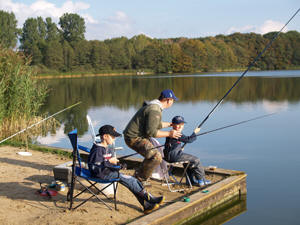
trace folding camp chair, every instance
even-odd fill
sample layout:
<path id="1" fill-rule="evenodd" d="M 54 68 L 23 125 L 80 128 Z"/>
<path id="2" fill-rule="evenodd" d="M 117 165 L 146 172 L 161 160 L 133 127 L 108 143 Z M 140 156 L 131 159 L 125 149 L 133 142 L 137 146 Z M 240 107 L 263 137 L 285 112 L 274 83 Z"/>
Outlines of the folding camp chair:
<path id="1" fill-rule="evenodd" d="M 162 167 L 161 168 L 162 171 L 164 176 L 164 181 L 167 183 L 164 185 L 167 185 L 170 192 L 178 192 L 183 191 L 187 189 L 192 189 L 192 186 L 189 175 L 187 174 L 187 170 L 190 164 L 190 162 L 188 161 L 180 161 L 182 162 L 167 163 L 167 169 Z M 173 173 L 174 167 L 177 167 L 181 165 L 183 167 L 183 171 L 179 179 L 179 182 L 178 180 Z M 175 189 L 171 187 L 176 185 L 180 187 L 180 188 Z M 184 177 L 186 182 L 184 184 L 183 181 Z"/>
<path id="2" fill-rule="evenodd" d="M 71 143 L 73 148 L 73 158 L 72 173 L 71 186 L 68 191 L 67 198 L 70 202 L 69 210 L 73 209 L 73 210 L 77 208 L 85 203 L 89 200 L 94 197 L 100 202 L 112 210 L 112 209 L 105 201 L 98 197 L 99 193 L 106 197 L 106 199 L 109 199 L 107 195 L 103 191 L 107 188 L 112 185 L 114 192 L 114 201 L 115 209 L 117 210 L 116 198 L 116 194 L 118 185 L 119 178 L 107 180 L 105 180 L 98 178 L 92 177 L 89 170 L 83 166 L 80 156 L 79 149 L 89 153 L 90 152 L 89 148 L 77 144 L 77 128 L 68 134 Z M 73 204 L 74 200 L 84 192 L 88 192 L 92 195 L 83 201 L 75 207 L 73 208 Z M 82 191 L 74 196 L 74 191 L 76 180 L 84 188 Z M 108 184 L 104 188 L 100 189 L 96 186 L 97 183 Z M 87 186 L 81 181 L 83 180 L 87 181 L 91 186 Z M 96 192 L 92 190 L 96 188 Z"/>
<path id="3" fill-rule="evenodd" d="M 186 190 L 187 188 L 192 189 L 192 185 L 189 177 L 187 173 L 187 170 L 190 164 L 190 162 L 189 161 L 185 161 L 170 163 L 163 159 L 158 168 L 159 169 L 154 172 L 158 173 L 158 177 L 159 177 L 165 181 L 168 188 L 171 192 L 177 192 Z M 164 154 L 163 149 L 159 142 L 154 138 L 150 138 L 150 140 L 154 147 L 157 147 L 158 150 L 164 159 Z M 180 177 L 179 181 L 178 181 L 173 173 L 173 168 L 176 167 L 180 166 L 180 164 L 183 168 L 183 172 Z M 176 185 L 182 187 L 178 189 L 171 189 L 173 188 L 171 187 Z M 187 183 L 183 184 L 183 179 L 185 177 L 186 182 Z M 153 173 L 152 176 L 153 178 Z"/>

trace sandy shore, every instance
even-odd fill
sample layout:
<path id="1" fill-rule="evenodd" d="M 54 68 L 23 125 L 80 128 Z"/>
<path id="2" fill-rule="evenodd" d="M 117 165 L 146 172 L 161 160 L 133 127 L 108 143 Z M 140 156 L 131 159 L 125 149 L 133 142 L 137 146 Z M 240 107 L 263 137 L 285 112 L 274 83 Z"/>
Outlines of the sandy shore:
<path id="1" fill-rule="evenodd" d="M 120 184 L 117 195 L 118 201 L 118 211 L 110 210 L 102 204 L 100 204 L 94 199 L 84 205 L 73 211 L 68 211 L 69 203 L 66 199 L 67 190 L 58 192 L 58 195 L 50 198 L 41 196 L 37 192 L 40 188 L 40 183 L 49 184 L 54 180 L 53 175 L 53 167 L 60 164 L 70 161 L 71 159 L 48 153 L 49 154 L 31 150 L 32 156 L 22 156 L 17 153 L 25 150 L 8 146 L 0 147 L 1 156 L 0 161 L 0 224 L 96 224 L 126 224 L 134 219 L 144 215 L 141 206 L 131 192 Z M 170 204 L 175 200 L 182 198 L 183 193 L 172 193 L 167 191 L 166 187 L 161 185 L 160 182 L 152 181 L 152 187 L 148 190 L 155 195 L 159 195 L 163 194 L 167 197 L 165 205 Z M 134 171 L 123 171 L 128 174 L 132 174 Z M 113 203 L 109 204 L 113 207 Z"/>

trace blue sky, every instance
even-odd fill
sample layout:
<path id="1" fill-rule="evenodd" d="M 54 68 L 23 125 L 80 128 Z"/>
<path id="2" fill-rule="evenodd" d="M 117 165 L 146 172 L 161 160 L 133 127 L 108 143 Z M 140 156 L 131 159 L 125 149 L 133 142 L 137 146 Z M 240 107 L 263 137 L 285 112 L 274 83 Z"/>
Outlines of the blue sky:
<path id="1" fill-rule="evenodd" d="M 135 0 L 92 0 L 82 1 L 26 0 L 0 0 L 0 9 L 5 11 L 14 12 L 21 28 L 26 18 L 39 16 L 46 17 L 51 17 L 57 24 L 60 16 L 64 13 L 77 13 L 85 19 L 86 25 L 86 32 L 85 36 L 89 41 L 94 39 L 101 40 L 123 36 L 130 38 L 141 33 L 154 38 L 199 37 L 214 36 L 218 34 L 229 34 L 235 32 L 240 32 L 244 33 L 251 32 L 259 33 L 263 34 L 272 31 L 278 31 L 297 10 L 300 6 L 299 0 L 216 0 L 212 1 L 190 0 L 181 1 L 177 0 L 153 0 L 149 1 Z M 300 31 L 300 12 L 289 25 L 285 31 L 292 30 Z"/>

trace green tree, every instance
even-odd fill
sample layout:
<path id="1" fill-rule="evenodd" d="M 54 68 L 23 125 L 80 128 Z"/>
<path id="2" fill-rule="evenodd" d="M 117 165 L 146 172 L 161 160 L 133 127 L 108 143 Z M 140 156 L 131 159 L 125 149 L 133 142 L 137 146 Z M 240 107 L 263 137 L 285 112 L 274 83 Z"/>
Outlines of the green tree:
<path id="1" fill-rule="evenodd" d="M 46 40 L 46 25 L 41 17 L 37 17 L 39 18 L 28 18 L 25 22 L 23 26 L 21 38 L 20 40 L 21 44 L 20 48 L 24 51 L 26 55 L 28 55 L 32 56 L 32 64 L 35 65 L 43 63 L 44 52 L 47 44 L 46 43 L 45 38 Z"/>
<path id="2" fill-rule="evenodd" d="M 63 51 L 61 43 L 57 41 L 50 41 L 47 45 L 46 47 L 44 56 L 45 64 L 48 68 L 53 69 L 59 71 L 63 68 L 64 64 L 63 55 Z"/>
<path id="3" fill-rule="evenodd" d="M 66 41 L 64 40 L 62 44 L 63 56 L 63 66 L 62 71 L 66 72 L 67 71 L 71 71 L 73 67 L 74 63 L 74 60 L 75 56 L 74 51 L 70 44 Z"/>
<path id="4" fill-rule="evenodd" d="M 207 53 L 205 47 L 205 46 L 202 41 L 194 39 L 185 39 L 180 44 L 183 51 L 186 54 L 192 59 L 192 66 L 194 70 L 199 71 L 203 71 L 205 66 L 205 62 L 207 61 Z"/>
<path id="5" fill-rule="evenodd" d="M 14 13 L 10 13 L 0 10 L 0 44 L 4 47 L 9 48 L 13 48 L 16 46 L 18 35 L 20 34 L 20 30 L 17 27 L 17 21 L 15 17 Z"/>
<path id="6" fill-rule="evenodd" d="M 75 42 L 82 40 L 86 39 L 85 38 L 84 34 L 86 30 L 85 23 L 84 19 L 77 14 L 67 13 L 65 13 L 59 20 L 59 24 L 62 30 L 62 34 L 65 40 L 66 40 L 70 43 Z"/>
<path id="7" fill-rule="evenodd" d="M 177 43 L 171 45 L 172 64 L 172 71 L 176 73 L 183 72 L 191 72 L 192 70 L 192 58 L 186 54 L 182 51 L 180 45 Z"/>
<path id="8" fill-rule="evenodd" d="M 130 69 L 131 67 L 131 63 L 130 59 L 128 55 L 128 50 L 127 52 L 126 45 L 128 40 L 126 37 L 122 37 L 120 38 L 114 38 L 109 41 L 105 41 L 105 43 L 109 46 L 110 50 L 110 60 L 112 69 Z"/>
<path id="9" fill-rule="evenodd" d="M 104 42 L 96 41 L 91 41 L 91 50 L 90 61 L 92 65 L 95 70 L 96 71 L 108 69 L 110 69 L 110 60 L 109 62 L 110 53 L 109 49 L 105 43 Z"/>
<path id="10" fill-rule="evenodd" d="M 61 37 L 60 36 L 60 32 L 57 26 L 53 21 L 52 23 L 52 19 L 49 17 L 47 17 L 46 20 L 46 37 L 46 41 L 59 41 Z"/>
<path id="11" fill-rule="evenodd" d="M 76 42 L 76 45 L 74 45 L 74 57 L 73 66 L 74 70 L 81 71 L 90 71 L 92 68 L 92 66 L 90 61 L 91 43 L 85 40 L 81 40 L 81 41 Z"/>
<path id="12" fill-rule="evenodd" d="M 172 69 L 172 61 L 171 48 L 169 44 L 167 45 L 162 42 L 163 41 L 158 41 L 156 40 L 145 48 L 142 54 L 144 58 L 145 68 L 148 68 L 158 73 L 167 73 L 171 71 Z"/>

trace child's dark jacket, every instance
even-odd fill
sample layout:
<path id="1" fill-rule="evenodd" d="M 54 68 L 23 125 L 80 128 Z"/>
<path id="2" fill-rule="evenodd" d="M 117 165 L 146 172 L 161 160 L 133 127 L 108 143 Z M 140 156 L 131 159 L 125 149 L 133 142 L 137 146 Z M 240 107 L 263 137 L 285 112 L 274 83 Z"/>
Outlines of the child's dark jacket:
<path id="1" fill-rule="evenodd" d="M 181 143 L 191 143 L 196 140 L 197 137 L 195 133 L 191 134 L 193 135 L 187 136 L 183 134 L 182 135 L 181 137 L 177 139 L 168 137 L 166 139 L 164 151 L 164 159 L 169 162 L 176 162 L 179 157 L 182 153 L 182 149 L 181 151 L 182 146 Z"/>
<path id="2" fill-rule="evenodd" d="M 116 165 L 113 164 L 109 162 L 109 159 L 112 158 L 113 154 L 113 150 L 111 149 L 106 148 L 98 144 L 94 144 L 91 149 L 88 159 L 88 165 L 92 176 L 104 179 L 106 175 L 110 174 L 111 172 L 116 170 Z"/>

